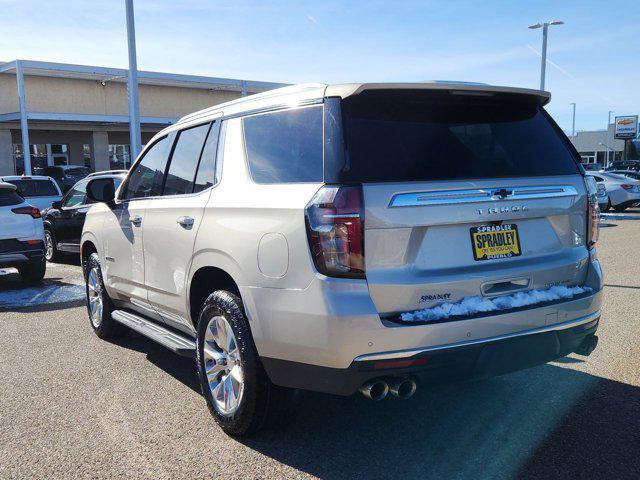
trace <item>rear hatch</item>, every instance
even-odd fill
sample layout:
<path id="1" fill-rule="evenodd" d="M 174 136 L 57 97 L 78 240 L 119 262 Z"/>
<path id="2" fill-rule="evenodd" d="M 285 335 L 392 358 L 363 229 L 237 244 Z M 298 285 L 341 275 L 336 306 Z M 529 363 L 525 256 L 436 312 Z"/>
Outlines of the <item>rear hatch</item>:
<path id="1" fill-rule="evenodd" d="M 23 178 L 12 180 L 7 180 L 7 182 L 15 185 L 20 193 L 26 200 L 29 204 L 38 207 L 41 211 L 51 206 L 53 202 L 62 198 L 54 181 L 48 178 L 41 178 L 21 177 Z"/>
<path id="2" fill-rule="evenodd" d="M 0 229 L 0 240 L 11 239 L 32 239 L 36 238 L 36 222 L 29 214 L 16 214 L 13 210 L 17 208 L 27 206 L 27 203 L 17 194 L 14 186 L 6 183 L 0 183 L 0 224 L 3 226 Z"/>
<path id="3" fill-rule="evenodd" d="M 365 218 L 365 265 L 370 294 L 380 314 L 386 316 L 427 308 L 446 302 L 455 302 L 470 296 L 491 297 L 559 285 L 580 285 L 585 279 L 588 266 L 588 251 L 585 244 L 587 202 L 586 188 L 573 151 L 566 138 L 542 108 L 539 97 L 525 95 L 438 91 L 390 91 L 364 92 L 342 101 L 342 114 L 346 159 L 338 177 L 341 183 L 362 183 Z"/>

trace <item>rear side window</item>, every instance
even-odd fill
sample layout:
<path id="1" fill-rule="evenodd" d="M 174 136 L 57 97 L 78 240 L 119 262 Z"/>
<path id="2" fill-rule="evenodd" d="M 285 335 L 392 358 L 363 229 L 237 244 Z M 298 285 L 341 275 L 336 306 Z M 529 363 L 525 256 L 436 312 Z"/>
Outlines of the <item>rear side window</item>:
<path id="1" fill-rule="evenodd" d="M 518 101 L 514 97 L 454 95 L 447 92 L 393 91 L 365 92 L 342 102 L 344 138 L 347 154 L 338 172 L 333 172 L 329 175 L 341 182 L 391 182 L 558 175 L 579 173 L 577 162 L 565 139 L 540 105 Z"/>
<path id="2" fill-rule="evenodd" d="M 323 182 L 323 154 L 322 109 L 320 105 L 251 116 L 243 118 L 244 137 L 249 168 L 253 180 L 257 183 L 282 183 Z"/>
<path id="3" fill-rule="evenodd" d="M 123 199 L 129 199 L 150 197 L 160 195 L 166 166 L 169 142 L 167 137 L 163 137 L 151 146 L 146 152 L 144 156 L 131 173 L 129 177 Z"/>
<path id="4" fill-rule="evenodd" d="M 49 180 L 37 180 L 29 179 L 31 180 L 22 179 L 20 180 L 12 180 L 8 182 L 15 185 L 20 193 L 25 197 L 35 197 L 56 196 L 60 195 L 54 184 Z"/>
<path id="5" fill-rule="evenodd" d="M 211 124 L 206 124 L 199 126 L 190 128 L 179 132 L 176 141 L 170 162 L 164 188 L 163 195 L 175 195 L 192 193 L 198 164 L 205 140 Z"/>
<path id="6" fill-rule="evenodd" d="M 23 198 L 18 194 L 14 190 L 5 188 L 0 188 L 0 207 L 17 205 L 23 203 Z"/>

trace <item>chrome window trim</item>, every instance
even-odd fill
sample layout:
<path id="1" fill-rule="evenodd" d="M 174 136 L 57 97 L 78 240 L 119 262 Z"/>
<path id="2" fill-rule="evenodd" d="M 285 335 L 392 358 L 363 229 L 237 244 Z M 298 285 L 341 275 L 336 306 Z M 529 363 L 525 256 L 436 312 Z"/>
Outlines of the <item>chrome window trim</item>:
<path id="1" fill-rule="evenodd" d="M 176 133 L 190 128 L 194 128 L 210 122 L 212 129 L 216 121 L 221 121 L 219 131 L 218 142 L 216 152 L 216 183 L 205 189 L 198 192 L 172 195 L 158 195 L 145 197 L 127 198 L 120 198 L 116 195 L 115 203 L 119 205 L 122 204 L 127 204 L 132 201 L 141 200 L 169 199 L 180 198 L 188 198 L 195 197 L 210 191 L 218 186 L 221 182 L 223 168 L 224 164 L 218 161 L 221 153 L 225 153 L 221 149 L 221 143 L 224 147 L 224 134 L 226 134 L 226 124 L 222 121 L 221 116 L 211 121 L 199 123 L 170 133 L 178 134 Z M 128 180 L 129 175 L 133 169 L 133 166 L 118 188 L 117 193 L 119 195 L 121 187 L 125 184 L 125 180 Z M 169 155 L 172 155 L 176 138 L 174 137 L 174 144 L 172 144 Z M 138 164 L 138 159 L 134 165 Z M 206 138 L 205 143 L 206 146 Z"/>
<path id="2" fill-rule="evenodd" d="M 568 185 L 552 186 L 534 186 L 480 189 L 449 190 L 435 191 L 426 191 L 395 194 L 389 204 L 389 208 L 404 207 L 445 205 L 487 202 L 495 202 L 511 200 L 527 200 L 578 196 L 578 191 L 574 186 Z M 494 193 L 505 189 L 511 193 L 505 197 Z"/>
<path id="3" fill-rule="evenodd" d="M 494 342 L 504 340 L 547 332 L 564 330 L 579 326 L 597 320 L 601 315 L 601 308 L 588 315 L 564 322 L 523 331 L 491 337 L 473 340 L 416 349 L 368 354 L 361 355 L 355 358 L 353 362 L 359 362 L 385 360 L 409 358 L 418 355 L 431 352 L 475 345 Z"/>

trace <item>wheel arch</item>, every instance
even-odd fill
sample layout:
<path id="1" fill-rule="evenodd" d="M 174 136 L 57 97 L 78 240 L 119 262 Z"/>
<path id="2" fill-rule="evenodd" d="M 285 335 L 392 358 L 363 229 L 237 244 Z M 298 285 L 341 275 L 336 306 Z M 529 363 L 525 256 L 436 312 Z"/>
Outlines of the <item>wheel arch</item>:
<path id="1" fill-rule="evenodd" d="M 83 238 L 81 243 L 80 250 L 81 265 L 84 273 L 86 269 L 86 262 L 90 255 L 94 253 L 98 253 L 97 245 L 94 239 L 88 238 Z"/>
<path id="2" fill-rule="evenodd" d="M 242 299 L 238 283 L 234 277 L 224 269 L 214 266 L 206 265 L 198 268 L 192 275 L 189 286 L 188 297 L 189 317 L 195 329 L 197 329 L 198 320 L 200 312 L 208 296 L 215 291 L 220 290 L 226 290 Z"/>

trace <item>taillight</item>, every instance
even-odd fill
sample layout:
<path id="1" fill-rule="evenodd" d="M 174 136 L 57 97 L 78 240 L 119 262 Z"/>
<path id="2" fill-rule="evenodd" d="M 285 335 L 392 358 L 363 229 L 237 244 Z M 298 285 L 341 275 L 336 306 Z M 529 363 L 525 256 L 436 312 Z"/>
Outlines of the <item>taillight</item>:
<path id="1" fill-rule="evenodd" d="M 33 219 L 41 218 L 41 213 L 39 209 L 39 208 L 32 206 L 23 206 L 25 207 L 20 207 L 12 209 L 12 212 L 16 214 L 25 214 L 30 215 Z"/>
<path id="2" fill-rule="evenodd" d="M 316 194 L 310 202 L 305 211 L 307 234 L 312 257 L 317 270 L 322 274 L 333 277 L 365 278 L 364 255 L 364 223 L 362 191 L 360 186 L 324 186 Z"/>
<path id="3" fill-rule="evenodd" d="M 593 248 L 598 241 L 599 233 L 600 210 L 597 199 L 597 184 L 595 178 L 591 176 L 587 176 L 585 179 L 585 183 L 587 188 L 588 201 L 587 222 L 587 240 L 586 244 L 589 249 Z"/>
<path id="4" fill-rule="evenodd" d="M 626 190 L 631 190 L 635 187 L 633 185 L 625 184 L 621 184 L 620 187 Z"/>

